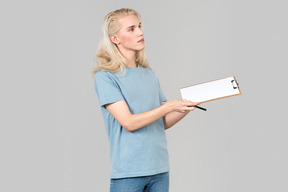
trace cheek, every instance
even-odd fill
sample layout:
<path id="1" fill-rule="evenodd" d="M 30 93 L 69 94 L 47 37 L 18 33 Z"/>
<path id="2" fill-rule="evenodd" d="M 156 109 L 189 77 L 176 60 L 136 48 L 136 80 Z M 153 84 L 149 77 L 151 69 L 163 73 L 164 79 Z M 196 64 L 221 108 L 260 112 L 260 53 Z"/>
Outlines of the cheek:
<path id="1" fill-rule="evenodd" d="M 123 44 L 124 42 L 124 44 L 133 42 L 133 37 L 130 35 L 124 35 L 121 37 Z"/>

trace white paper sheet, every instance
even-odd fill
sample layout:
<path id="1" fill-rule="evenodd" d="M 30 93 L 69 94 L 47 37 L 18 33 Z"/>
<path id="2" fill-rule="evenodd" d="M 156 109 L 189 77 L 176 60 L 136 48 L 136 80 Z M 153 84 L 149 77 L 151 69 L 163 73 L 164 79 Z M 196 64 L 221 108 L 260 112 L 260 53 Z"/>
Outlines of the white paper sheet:
<path id="1" fill-rule="evenodd" d="M 182 99 L 186 99 L 195 102 L 205 102 L 230 96 L 242 94 L 238 86 L 234 77 L 229 77 L 227 78 L 226 78 L 209 82 L 191 86 L 183 88 L 180 89 Z"/>

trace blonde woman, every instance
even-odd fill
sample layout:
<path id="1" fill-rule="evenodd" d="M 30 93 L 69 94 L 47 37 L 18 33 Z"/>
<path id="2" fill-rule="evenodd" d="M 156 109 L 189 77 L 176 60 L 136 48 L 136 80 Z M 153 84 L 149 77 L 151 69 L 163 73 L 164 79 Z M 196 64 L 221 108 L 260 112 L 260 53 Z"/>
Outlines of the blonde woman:
<path id="1" fill-rule="evenodd" d="M 194 105 L 198 105 L 199 103 L 179 99 L 173 100 L 167 102 L 161 90 L 159 82 L 156 76 L 150 67 L 145 56 L 144 47 L 145 49 L 144 33 L 141 27 L 142 23 L 140 16 L 134 9 L 119 9 L 108 14 L 105 18 L 102 30 L 102 37 L 96 57 L 98 65 L 95 68 L 95 87 L 106 127 L 108 136 L 110 143 L 110 149 L 112 168 L 111 172 L 110 189 L 111 192 L 140 192 L 145 191 L 154 192 L 158 191 L 163 192 L 169 191 L 169 165 L 165 130 L 171 127 L 179 121 L 191 111 L 195 109 Z"/>

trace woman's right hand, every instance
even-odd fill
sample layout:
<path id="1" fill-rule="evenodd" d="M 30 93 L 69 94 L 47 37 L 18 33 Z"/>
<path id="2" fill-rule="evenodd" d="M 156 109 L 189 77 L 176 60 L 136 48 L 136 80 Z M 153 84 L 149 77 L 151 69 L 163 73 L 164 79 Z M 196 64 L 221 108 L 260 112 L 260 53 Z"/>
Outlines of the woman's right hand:
<path id="1" fill-rule="evenodd" d="M 193 111 L 195 109 L 194 105 L 198 105 L 202 103 L 198 102 L 195 102 L 189 101 L 185 99 L 176 99 L 169 101 L 164 104 L 165 105 L 167 105 L 170 111 L 170 112 L 175 111 L 179 112 L 184 113 L 191 111 Z"/>

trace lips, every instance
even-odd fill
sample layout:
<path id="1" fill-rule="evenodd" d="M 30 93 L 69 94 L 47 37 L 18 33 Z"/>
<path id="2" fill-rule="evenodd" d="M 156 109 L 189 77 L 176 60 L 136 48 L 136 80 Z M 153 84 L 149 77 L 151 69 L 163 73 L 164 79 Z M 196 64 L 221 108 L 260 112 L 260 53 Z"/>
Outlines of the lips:
<path id="1" fill-rule="evenodd" d="M 140 43 L 144 42 L 144 38 L 143 38 L 139 40 L 138 43 Z"/>

